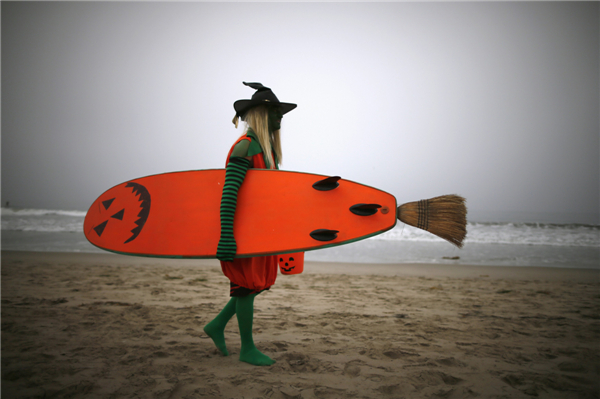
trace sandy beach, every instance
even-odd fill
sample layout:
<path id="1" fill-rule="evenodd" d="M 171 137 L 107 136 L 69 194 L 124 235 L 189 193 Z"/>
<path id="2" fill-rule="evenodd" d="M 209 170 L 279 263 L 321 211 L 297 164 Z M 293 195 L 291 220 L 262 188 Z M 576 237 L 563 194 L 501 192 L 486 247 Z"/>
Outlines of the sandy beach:
<path id="1" fill-rule="evenodd" d="M 235 318 L 226 329 L 230 357 L 221 356 L 201 328 L 228 302 L 228 283 L 216 260 L 168 260 L 104 254 L 51 253 L 2 251 L 2 398 L 475 398 L 598 398 L 600 394 L 600 285 L 598 270 L 521 267 L 498 267 L 435 265 L 386 265 L 307 263 L 303 275 L 279 276 L 274 288 L 255 299 L 254 337 L 258 348 L 277 361 L 272 367 L 258 367 L 239 362 L 239 335 Z"/>

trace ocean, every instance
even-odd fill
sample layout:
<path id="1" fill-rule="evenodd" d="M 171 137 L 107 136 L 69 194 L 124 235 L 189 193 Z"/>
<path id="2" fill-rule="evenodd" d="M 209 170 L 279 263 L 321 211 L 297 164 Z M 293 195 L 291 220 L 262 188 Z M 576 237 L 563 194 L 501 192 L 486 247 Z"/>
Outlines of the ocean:
<path id="1" fill-rule="evenodd" d="M 366 263 L 421 263 L 514 266 L 540 266 L 600 269 L 600 226 L 573 224 L 513 223 L 468 223 L 466 240 L 463 248 L 459 249 L 429 233 L 398 222 L 394 229 L 374 237 L 350 244 L 306 253 L 305 259 L 311 261 Z M 29 209 L 1 208 L 1 246 L 3 250 L 98 253 L 104 251 L 87 242 L 83 233 L 83 223 L 85 212 L 77 211 Z"/>

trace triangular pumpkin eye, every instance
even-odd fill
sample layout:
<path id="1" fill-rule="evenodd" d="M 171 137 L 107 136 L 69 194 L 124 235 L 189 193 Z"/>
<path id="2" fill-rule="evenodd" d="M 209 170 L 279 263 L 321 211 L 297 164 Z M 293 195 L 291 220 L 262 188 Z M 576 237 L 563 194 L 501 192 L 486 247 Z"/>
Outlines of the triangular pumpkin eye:
<path id="1" fill-rule="evenodd" d="M 108 220 L 95 227 L 94 228 L 94 229 L 98 235 L 99 236 L 101 236 L 108 222 Z"/>
<path id="2" fill-rule="evenodd" d="M 105 210 L 109 210 L 108 209 L 111 205 L 115 198 L 111 199 L 103 201 L 102 202 L 102 203 L 105 208 Z"/>
<path id="3" fill-rule="evenodd" d="M 114 218 L 122 221 L 123 219 L 124 213 L 124 209 L 122 209 L 122 210 L 111 216 L 111 218 Z"/>

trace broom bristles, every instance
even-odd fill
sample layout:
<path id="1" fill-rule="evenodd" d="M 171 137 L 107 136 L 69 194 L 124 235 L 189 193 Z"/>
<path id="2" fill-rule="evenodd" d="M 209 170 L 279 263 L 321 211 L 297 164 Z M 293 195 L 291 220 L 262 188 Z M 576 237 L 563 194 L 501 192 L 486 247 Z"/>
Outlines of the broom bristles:
<path id="1" fill-rule="evenodd" d="M 427 231 L 437 236 L 446 240 L 457 247 L 462 248 L 464 239 L 466 235 L 466 217 L 467 211 L 464 198 L 457 195 L 446 195 L 428 199 L 404 204 L 398 207 L 397 214 L 398 219 L 407 224 Z"/>

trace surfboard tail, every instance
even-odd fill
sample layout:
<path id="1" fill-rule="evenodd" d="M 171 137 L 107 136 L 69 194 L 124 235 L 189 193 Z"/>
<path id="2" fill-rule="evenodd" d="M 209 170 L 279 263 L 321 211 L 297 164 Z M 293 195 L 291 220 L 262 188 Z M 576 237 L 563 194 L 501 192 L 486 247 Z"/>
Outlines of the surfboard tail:
<path id="1" fill-rule="evenodd" d="M 397 208 L 397 216 L 399 220 L 407 224 L 427 231 L 443 239 L 460 248 L 462 248 L 464 240 L 466 236 L 466 219 L 467 209 L 465 203 L 465 198 L 457 195 L 446 195 L 408 203 L 402 205 Z"/>

